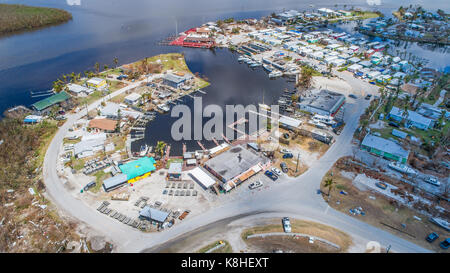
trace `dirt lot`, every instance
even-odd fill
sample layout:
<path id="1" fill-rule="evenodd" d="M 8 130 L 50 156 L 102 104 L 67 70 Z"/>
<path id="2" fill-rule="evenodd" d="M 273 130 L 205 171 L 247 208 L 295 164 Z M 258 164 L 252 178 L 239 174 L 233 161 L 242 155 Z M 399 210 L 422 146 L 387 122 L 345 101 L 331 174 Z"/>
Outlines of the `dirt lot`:
<path id="1" fill-rule="evenodd" d="M 422 246 L 438 252 L 444 252 L 439 246 L 439 242 L 450 236 L 450 233 L 439 227 L 431 223 L 427 219 L 428 217 L 417 212 L 393 200 L 391 200 L 381 194 L 370 191 L 362 191 L 355 187 L 352 180 L 342 175 L 339 169 L 334 166 L 324 178 L 324 180 L 332 174 L 332 178 L 335 183 L 330 193 L 330 198 L 329 205 L 334 208 L 345 213 L 349 213 L 349 209 L 354 209 L 361 206 L 366 216 L 357 215 L 353 216 L 372 225 L 383 229 L 391 233 Z M 439 234 L 440 238 L 431 244 L 424 240 L 430 232 L 435 232 Z M 325 200 L 328 200 L 328 188 L 324 188 L 324 181 L 322 181 L 321 188 Z M 420 217 L 422 221 L 415 220 L 414 216 Z M 341 190 L 347 192 L 347 195 L 340 194 Z M 403 223 L 407 227 L 402 227 Z"/>
<path id="2" fill-rule="evenodd" d="M 332 252 L 336 252 L 336 249 L 321 243 L 317 246 L 313 247 L 304 244 L 303 239 L 297 239 L 281 236 L 272 236 L 264 238 L 255 238 L 247 239 L 247 236 L 254 234 L 277 232 L 283 232 L 283 228 L 280 220 L 274 220 L 274 224 L 250 228 L 243 231 L 241 236 L 244 241 L 249 243 L 249 246 L 256 247 L 255 251 L 264 249 L 268 252 L 271 252 L 276 249 L 280 249 L 280 247 L 284 242 L 293 249 L 286 248 L 286 252 L 296 252 L 297 250 L 300 252 Z M 291 220 L 291 228 L 293 233 L 298 233 L 307 234 L 312 236 L 321 238 L 340 246 L 341 248 L 340 252 L 346 252 L 352 243 L 352 239 L 349 235 L 335 228 L 314 222 L 292 219 Z M 314 244 L 315 244 L 319 241 L 316 240 Z"/>
<path id="3" fill-rule="evenodd" d="M 297 238 L 292 236 L 270 236 L 263 238 L 251 238 L 246 241 L 249 248 L 249 252 L 254 253 L 269 253 L 277 251 L 281 251 L 284 253 L 332 253 L 336 252 L 336 249 L 326 244 L 319 241 L 316 241 L 312 244 L 309 243 L 309 239 L 304 237 Z"/>

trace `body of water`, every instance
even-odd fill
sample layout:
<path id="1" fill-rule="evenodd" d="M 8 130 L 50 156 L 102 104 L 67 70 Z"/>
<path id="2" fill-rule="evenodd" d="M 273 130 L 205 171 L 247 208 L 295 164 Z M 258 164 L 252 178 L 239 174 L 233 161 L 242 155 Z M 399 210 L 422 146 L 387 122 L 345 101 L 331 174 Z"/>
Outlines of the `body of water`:
<path id="1" fill-rule="evenodd" d="M 206 90 L 207 94 L 202 96 L 204 105 L 212 103 L 220 105 L 231 104 L 254 104 L 262 101 L 262 90 L 265 89 L 265 102 L 270 105 L 285 87 L 293 87 L 283 79 L 270 80 L 262 70 L 252 71 L 244 65 L 237 64 L 236 56 L 226 50 L 206 50 L 161 46 L 156 43 L 169 36 L 206 22 L 232 17 L 236 19 L 257 18 L 285 10 L 294 9 L 302 11 L 326 7 L 340 9 L 355 7 L 366 9 L 378 9 L 389 14 L 400 5 L 421 4 L 427 9 L 436 10 L 437 8 L 448 9 L 448 1 L 440 0 L 424 3 L 420 1 L 345 0 L 339 1 L 337 6 L 329 1 L 319 0 L 314 1 L 278 0 L 236 0 L 222 1 L 200 0 L 186 1 L 182 0 L 164 1 L 142 0 L 36 0 L 8 1 L 0 0 L 0 3 L 11 3 L 60 8 L 65 9 L 72 13 L 74 19 L 64 24 L 0 38 L 0 113 L 10 107 L 17 105 L 28 106 L 42 98 L 31 98 L 31 92 L 51 89 L 54 80 L 63 74 L 76 73 L 93 70 L 96 63 L 112 65 L 114 57 L 118 57 L 120 64 L 129 63 L 156 54 L 172 52 L 183 52 L 186 56 L 187 63 L 191 70 L 207 76 L 212 84 Z M 430 59 L 429 66 L 441 68 L 449 64 L 448 54 L 445 49 L 408 43 L 398 45 L 416 55 Z M 170 125 L 173 120 L 169 115 L 162 115 L 157 117 L 147 129 L 146 142 L 151 143 L 157 140 L 168 141 Z M 337 27 L 349 32 L 353 32 L 352 23 Z M 194 147 L 198 150 L 198 144 L 188 143 L 188 147 Z M 186 97 L 186 102 L 189 106 L 193 101 Z"/>

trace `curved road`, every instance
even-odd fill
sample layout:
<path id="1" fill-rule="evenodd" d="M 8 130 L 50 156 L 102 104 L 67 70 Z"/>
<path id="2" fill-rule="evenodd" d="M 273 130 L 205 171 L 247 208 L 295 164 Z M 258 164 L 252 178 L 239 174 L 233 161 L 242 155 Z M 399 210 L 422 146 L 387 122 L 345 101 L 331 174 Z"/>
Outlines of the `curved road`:
<path id="1" fill-rule="evenodd" d="M 314 221 L 329 225 L 344 231 L 354 237 L 363 238 L 368 241 L 377 241 L 383 246 L 392 245 L 391 249 L 396 252 L 431 252 L 426 249 L 378 228 L 372 226 L 331 208 L 316 191 L 320 188 L 320 183 L 323 177 L 332 166 L 336 160 L 343 156 L 350 155 L 352 149 L 351 142 L 353 134 L 358 125 L 359 117 L 370 103 L 361 98 L 347 102 L 345 112 L 346 126 L 329 150 L 303 174 L 296 178 L 287 178 L 281 179 L 270 190 L 258 192 L 247 199 L 227 202 L 200 215 L 188 218 L 165 231 L 156 233 L 144 233 L 105 216 L 75 197 L 67 191 L 57 173 L 56 165 L 59 152 L 62 147 L 63 139 L 76 120 L 80 119 L 85 114 L 84 110 L 78 113 L 69 115 L 66 122 L 58 131 L 50 144 L 45 157 L 43 172 L 44 179 L 49 196 L 56 205 L 67 214 L 86 224 L 91 228 L 102 234 L 115 243 L 118 252 L 129 252 L 150 251 L 167 242 L 181 240 L 186 233 L 201 229 L 225 219 L 233 219 L 249 217 L 257 213 L 262 216 L 273 214 Z M 338 73 L 352 86 L 353 90 L 363 90 L 367 93 L 372 89 L 372 94 L 375 87 L 342 73 Z M 141 82 L 137 82 L 111 94 L 111 98 L 137 86 Z M 96 108 L 100 104 L 100 100 L 88 106 L 89 110 Z"/>

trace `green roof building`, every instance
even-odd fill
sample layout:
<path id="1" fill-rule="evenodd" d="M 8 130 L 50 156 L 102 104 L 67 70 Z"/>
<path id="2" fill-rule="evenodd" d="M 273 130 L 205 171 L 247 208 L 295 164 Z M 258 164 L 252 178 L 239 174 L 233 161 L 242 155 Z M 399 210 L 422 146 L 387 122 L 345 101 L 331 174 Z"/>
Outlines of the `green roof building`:
<path id="1" fill-rule="evenodd" d="M 70 98 L 70 97 L 71 96 L 64 91 L 60 91 L 62 92 L 53 95 L 37 102 L 33 104 L 32 103 L 32 107 L 38 111 L 42 111 L 54 105 L 67 100 Z"/>
<path id="2" fill-rule="evenodd" d="M 152 171 L 156 170 L 155 166 L 156 162 L 153 157 L 143 157 L 139 159 L 134 161 L 132 161 L 127 163 L 119 166 L 119 167 L 122 172 L 123 173 L 127 175 L 128 182 L 131 183 L 143 178 L 147 177 Z"/>

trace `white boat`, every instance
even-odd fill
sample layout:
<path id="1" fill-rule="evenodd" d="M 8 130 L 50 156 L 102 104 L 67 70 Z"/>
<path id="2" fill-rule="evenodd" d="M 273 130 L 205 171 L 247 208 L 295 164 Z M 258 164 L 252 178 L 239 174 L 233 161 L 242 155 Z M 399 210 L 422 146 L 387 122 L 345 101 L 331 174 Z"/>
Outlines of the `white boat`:
<path id="1" fill-rule="evenodd" d="M 158 103 L 157 108 L 164 112 L 166 112 L 170 111 L 170 107 L 165 104 L 159 104 Z"/>
<path id="2" fill-rule="evenodd" d="M 246 57 L 241 55 L 240 55 L 238 59 L 239 62 L 241 62 L 249 58 Z"/>
<path id="3" fill-rule="evenodd" d="M 262 64 L 258 62 L 255 62 L 249 66 L 253 68 L 254 67 L 256 67 L 263 65 Z"/>
<path id="4" fill-rule="evenodd" d="M 322 129 L 326 127 L 326 125 L 325 124 L 320 122 L 316 120 L 311 120 L 313 121 L 308 122 L 318 128 Z"/>
<path id="5" fill-rule="evenodd" d="M 266 71 L 271 72 L 272 72 L 273 69 L 270 65 L 264 64 L 263 63 L 263 67 Z"/>
<path id="6" fill-rule="evenodd" d="M 393 169 L 399 172 L 411 175 L 417 174 L 417 172 L 413 169 L 404 164 L 402 164 L 398 162 L 391 162 L 388 166 Z"/>
<path id="7" fill-rule="evenodd" d="M 138 154 L 142 157 L 146 155 L 149 149 L 149 147 L 146 143 L 145 145 L 142 145 L 140 150 L 140 154 Z"/>
<path id="8" fill-rule="evenodd" d="M 283 74 L 282 72 L 278 70 L 275 70 L 269 73 L 269 78 L 273 78 L 282 76 Z"/>

